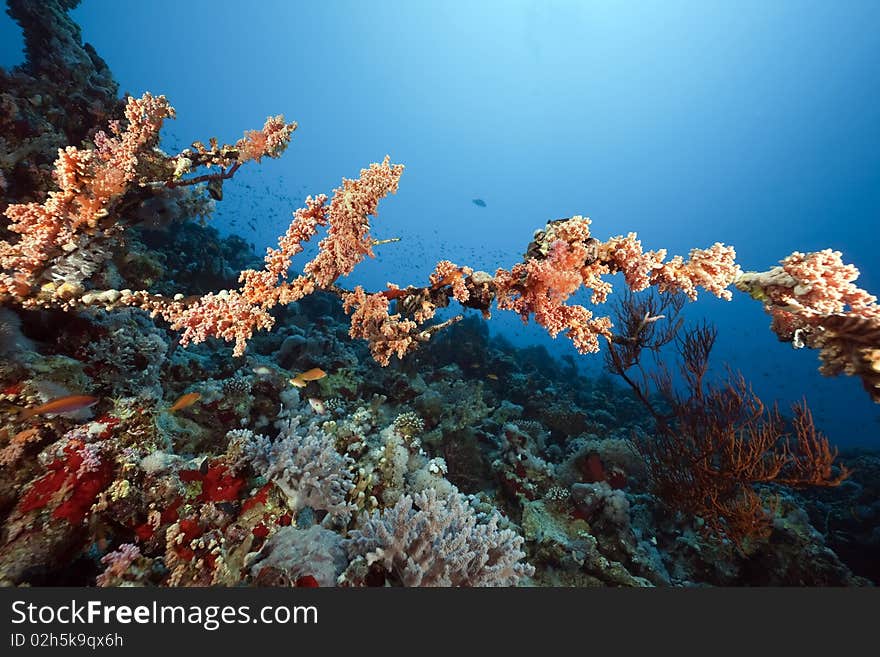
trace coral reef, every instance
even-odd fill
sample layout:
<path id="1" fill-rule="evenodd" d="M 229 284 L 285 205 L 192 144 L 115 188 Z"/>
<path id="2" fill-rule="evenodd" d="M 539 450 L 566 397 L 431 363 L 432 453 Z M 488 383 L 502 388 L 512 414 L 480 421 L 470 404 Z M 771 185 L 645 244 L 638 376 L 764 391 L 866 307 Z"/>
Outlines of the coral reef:
<path id="1" fill-rule="evenodd" d="M 781 339 L 820 350 L 823 373 L 858 375 L 876 400 L 877 300 L 854 285 L 857 271 L 833 252 L 791 255 L 769 273 L 740 272 L 731 247 L 718 244 L 667 260 L 665 250 L 645 251 L 634 234 L 599 240 L 581 215 L 552 221 L 534 235 L 522 262 L 487 273 L 441 259 L 423 286 L 344 289 L 338 282 L 385 242 L 371 233 L 380 200 L 398 189 L 403 167 L 385 157 L 327 195 L 311 196 L 261 262 L 247 241 L 204 225 L 240 166 L 284 153 L 297 126 L 275 115 L 231 145 L 197 142 L 173 155 L 161 150 L 160 128 L 175 112 L 165 97 L 148 94 L 121 100 L 109 71 L 66 13 L 76 2 L 9 0 L 9 14 L 24 28 L 28 62 L 12 72 L 0 71 L 0 183 L 3 187 L 0 245 L 0 584 L 130 586 L 547 586 L 862 585 L 880 582 L 876 562 L 879 470 L 876 454 L 837 455 L 800 406 L 790 416 L 764 407 L 741 378 L 715 384 L 706 377 L 711 329 L 680 340 L 685 390 L 663 377 L 637 376 L 643 352 L 658 356 L 684 333 L 678 315 L 699 288 L 727 300 L 735 287 L 762 301 Z M 582 353 L 604 350 L 609 375 L 585 376 L 573 357 L 559 361 L 542 347 L 515 347 L 486 328 L 493 305 L 568 337 Z M 611 319 L 569 302 L 588 288 L 594 304 L 605 303 L 615 273 L 639 296 L 621 295 L 628 309 Z M 313 259 L 294 271 L 292 260 L 324 229 Z M 435 315 L 454 301 L 464 310 L 441 322 Z"/>

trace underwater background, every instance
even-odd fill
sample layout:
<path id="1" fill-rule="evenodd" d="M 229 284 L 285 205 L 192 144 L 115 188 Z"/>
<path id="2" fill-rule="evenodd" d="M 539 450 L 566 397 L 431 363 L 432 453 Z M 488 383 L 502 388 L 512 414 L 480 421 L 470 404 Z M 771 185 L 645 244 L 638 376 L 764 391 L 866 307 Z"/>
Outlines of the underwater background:
<path id="1" fill-rule="evenodd" d="M 278 112 L 299 124 L 283 157 L 251 162 L 226 183 L 208 223 L 217 235 L 169 233 L 143 241 L 169 261 L 208 241 L 238 236 L 244 240 L 217 247 L 241 270 L 275 246 L 307 196 L 328 192 L 387 154 L 405 166 L 398 192 L 382 201 L 371 232 L 377 239 L 396 238 L 339 282 L 347 288 L 423 285 L 440 259 L 490 272 L 519 263 L 535 231 L 557 218 L 585 215 L 598 239 L 636 231 L 645 249 L 668 249 L 671 256 L 720 242 L 733 246 L 743 270 L 767 270 L 793 251 L 838 250 L 861 271 L 857 284 L 872 293 L 880 289 L 875 227 L 880 216 L 880 5 L 875 2 L 346 2 L 296 3 L 268 0 L 255 3 L 89 0 L 68 12 L 118 81 L 120 94 L 165 94 L 178 114 L 162 128 L 161 148 L 171 154 L 213 134 L 224 144 Z M 486 489 L 511 438 L 501 408 L 520 407 L 524 440 L 569 483 L 578 469 L 599 481 L 612 481 L 610 461 L 638 481 L 645 476 L 616 442 L 600 464 L 565 446 L 566 439 L 623 440 L 649 423 L 623 389 L 610 382 L 602 353 L 581 355 L 563 335 L 553 340 L 542 327 L 498 310 L 488 322 L 470 309 L 466 320 L 390 368 L 444 383 L 444 406 L 472 404 L 478 421 L 459 416 L 457 431 L 503 435 L 473 471 L 451 472 L 449 479 L 469 495 Z M 631 512 L 633 526 L 649 527 L 649 503 L 607 492 L 606 516 L 590 531 L 600 548 L 564 543 L 568 552 L 595 556 L 586 582 L 569 575 L 575 567 L 543 544 L 555 525 L 532 503 L 562 495 L 542 463 L 526 467 L 545 472 L 535 481 L 508 486 L 520 473 L 500 475 L 508 497 L 526 496 L 532 512 L 503 510 L 525 529 L 526 552 L 541 584 L 864 584 L 877 579 L 877 567 L 868 565 L 879 544 L 877 480 L 861 481 L 855 498 L 834 498 L 837 489 L 821 490 L 798 519 L 816 528 L 797 533 L 789 559 L 735 555 L 713 570 L 711 556 L 681 556 L 681 535 L 665 544 L 660 532 L 636 530 L 630 547 L 603 552 L 601 536 L 632 530 L 619 516 Z M 703 293 L 681 311 L 689 325 L 709 320 L 719 330 L 712 354 L 713 373 L 738 369 L 764 402 L 784 408 L 806 398 L 818 428 L 836 447 L 876 449 L 880 441 L 880 412 L 855 377 L 820 375 L 815 351 L 777 340 L 761 304 L 741 293 L 728 302 Z M 412 404 L 422 432 L 451 421 L 415 388 L 396 396 L 362 347 L 349 346 L 344 331 L 326 329 L 336 336 L 323 346 L 257 347 L 255 351 L 292 375 L 343 362 L 363 380 L 337 413 L 349 412 L 383 389 L 402 416 Z M 253 359 L 238 373 L 222 362 L 229 348 L 203 345 L 213 366 L 202 369 L 205 379 L 248 382 L 216 384 L 221 396 L 259 388 L 263 375 Z M 859 528 L 833 546 L 844 562 L 814 567 L 815 579 L 785 569 L 831 540 L 828 518 L 839 512 Z M 4 14 L 0 19 L 0 66 L 9 70 L 24 62 L 22 29 Z M 426 439 L 429 473 L 477 458 L 467 439 L 457 456 Z M 536 408 L 568 394 L 589 410 L 587 422 L 549 424 L 563 412 Z M 109 535 L 105 545 L 83 548 L 82 584 L 121 541 Z M 121 553 L 119 571 L 102 582 L 161 581 L 165 574 L 122 575 L 146 551 Z M 161 391 L 169 405 L 204 382 L 176 372 Z M 514 386 L 498 367 L 498 349 L 527 370 Z M 295 312 L 344 321 L 340 310 L 317 300 Z M 57 583 L 56 566 L 43 566 L 34 583 Z M 582 391 L 599 387 L 610 401 L 604 409 Z M 526 573 L 520 565 L 497 583 L 516 584 Z M 318 253 L 311 244 L 294 264 L 296 268 Z M 189 481 L 223 474 L 196 468 Z M 860 474 L 875 477 L 880 468 L 873 460 Z M 621 273 L 609 278 L 618 293 L 625 287 Z M 589 306 L 589 295 L 581 290 L 571 301 Z M 600 554 L 625 568 L 599 566 Z M 304 570 L 284 582 L 320 576 Z M 13 569 L 16 584 L 31 577 Z M 471 382 L 487 395 L 476 400 Z M 328 344 L 350 351 L 339 357 Z M 300 316 L 290 326 L 308 326 Z"/>
<path id="2" fill-rule="evenodd" d="M 407 165 L 399 193 L 382 205 L 376 235 L 402 239 L 359 267 L 349 280 L 375 290 L 389 280 L 404 286 L 425 279 L 436 261 L 443 259 L 490 271 L 518 260 L 531 234 L 548 220 L 580 213 L 593 219 L 597 236 L 637 231 L 645 246 L 678 254 L 719 241 L 734 245 L 742 268 L 764 270 L 792 251 L 838 250 L 861 270 L 860 287 L 880 290 L 880 263 L 872 235 L 880 214 L 880 61 L 876 31 L 880 10 L 876 2 L 466 2 L 294 3 L 265 0 L 246 17 L 237 3 L 206 1 L 133 3 L 96 0 L 73 10 L 84 36 L 109 63 L 123 91 L 162 90 L 178 111 L 178 118 L 165 129 L 168 146 L 186 146 L 196 135 L 211 134 L 227 141 L 266 115 L 282 112 L 299 123 L 294 145 L 285 156 L 242 171 L 211 221 L 222 233 L 242 234 L 260 254 L 275 242 L 306 195 L 324 192 L 386 154 Z M 714 357 L 742 371 L 760 396 L 788 405 L 806 396 L 821 429 L 839 445 L 877 446 L 880 435 L 880 409 L 863 396 L 855 379 L 818 377 L 813 359 L 777 341 L 758 305 L 738 294 L 730 303 L 704 296 L 686 311 L 689 318 L 709 317 L 720 329 Z M 539 326 L 525 326 L 514 316 L 499 312 L 488 327 L 520 345 L 543 344 L 555 355 L 576 355 L 579 369 L 595 373 L 602 359 L 578 355 L 566 339 L 551 340 Z M 4 17 L 4 66 L 20 63 L 20 32 Z"/>

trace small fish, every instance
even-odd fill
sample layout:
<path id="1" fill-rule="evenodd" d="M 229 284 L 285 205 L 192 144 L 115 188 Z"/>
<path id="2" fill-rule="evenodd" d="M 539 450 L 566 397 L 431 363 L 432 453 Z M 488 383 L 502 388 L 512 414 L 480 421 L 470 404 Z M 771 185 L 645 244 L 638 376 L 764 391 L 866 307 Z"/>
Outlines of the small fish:
<path id="1" fill-rule="evenodd" d="M 488 378 L 495 381 L 499 380 L 499 379 L 498 375 L 491 373 L 490 373 L 486 375 L 487 377 Z"/>
<path id="2" fill-rule="evenodd" d="M 482 199 L 476 198 L 478 199 L 472 199 L 472 203 L 480 207 L 485 207 L 487 206 L 486 202 Z"/>
<path id="3" fill-rule="evenodd" d="M 221 201 L 223 197 L 223 191 L 222 187 L 223 181 L 221 178 L 212 178 L 208 184 L 207 189 L 211 198 L 217 201 Z"/>
<path id="4" fill-rule="evenodd" d="M 197 392 L 192 392 L 180 396 L 169 409 L 168 412 L 172 413 L 186 408 L 193 405 L 201 398 L 201 394 Z"/>
<path id="5" fill-rule="evenodd" d="M 311 407 L 316 414 L 321 415 L 326 414 L 326 408 L 322 400 L 315 398 L 309 398 L 308 401 Z"/>
<path id="6" fill-rule="evenodd" d="M 101 399 L 96 397 L 80 395 L 72 395 L 55 399 L 33 408 L 23 409 L 19 417 L 20 420 L 25 420 L 35 415 L 54 414 L 61 414 L 75 412 L 95 405 Z"/>
<path id="7" fill-rule="evenodd" d="M 326 372 L 319 368 L 314 368 L 300 373 L 289 380 L 291 384 L 298 388 L 302 388 L 306 386 L 307 382 L 320 379 L 326 376 Z"/>
<path id="8" fill-rule="evenodd" d="M 273 374 L 275 370 L 263 365 L 259 365 L 252 368 L 252 371 L 259 376 L 269 376 Z"/>

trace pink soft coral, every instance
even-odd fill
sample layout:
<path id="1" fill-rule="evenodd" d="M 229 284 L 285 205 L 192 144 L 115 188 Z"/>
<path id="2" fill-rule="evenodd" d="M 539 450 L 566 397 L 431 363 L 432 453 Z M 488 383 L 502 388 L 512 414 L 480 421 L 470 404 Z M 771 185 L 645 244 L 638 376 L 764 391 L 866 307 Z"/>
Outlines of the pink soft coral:
<path id="1" fill-rule="evenodd" d="M 613 286 L 602 277 L 617 272 L 623 273 L 627 285 L 636 292 L 655 285 L 661 291 L 681 291 L 693 299 L 698 285 L 722 298 L 730 299 L 730 292 L 726 289 L 739 273 L 733 248 L 717 244 L 706 250 L 693 249 L 689 262 L 677 256 L 664 264 L 665 250 L 644 252 L 634 233 L 600 242 L 589 234 L 590 219 L 577 216 L 551 223 L 531 249 L 532 257 L 508 270 L 498 269 L 494 279 L 499 308 L 516 311 L 526 322 L 530 315 L 553 336 L 564 330 L 580 353 L 599 351 L 598 336 L 611 337 L 611 321 L 606 317 L 594 318 L 591 311 L 580 305 L 566 305 L 568 298 L 582 287 L 593 290 L 592 303 L 604 303 Z"/>
<path id="2" fill-rule="evenodd" d="M 353 292 L 343 295 L 344 311 L 352 313 L 349 335 L 353 338 L 369 340 L 371 353 L 375 360 L 383 366 L 387 366 L 392 355 L 402 358 L 415 344 L 414 334 L 418 326 L 414 321 L 401 318 L 400 314 L 389 314 L 389 299 L 382 293 L 368 294 L 358 285 Z"/>
<path id="3" fill-rule="evenodd" d="M 335 191 L 330 207 L 330 227 L 327 235 L 319 244 L 319 254 L 303 268 L 305 273 L 310 276 L 318 287 L 328 287 L 340 277 L 348 275 L 367 256 L 373 257 L 373 239 L 369 233 L 370 225 L 366 217 L 376 215 L 379 200 L 388 194 L 396 192 L 403 169 L 403 165 L 392 165 L 387 155 L 381 164 L 374 163 L 362 170 L 359 178 L 354 180 L 344 179 L 342 186 Z"/>
<path id="4" fill-rule="evenodd" d="M 136 164 L 155 146 L 164 119 L 174 116 L 174 111 L 163 95 L 155 97 L 148 93 L 140 98 L 129 98 L 125 111 L 127 126 L 123 130 L 116 121 L 110 125 L 111 136 L 99 131 L 95 138 L 95 149 L 82 149 L 71 146 L 59 150 L 54 176 L 59 189 L 51 192 L 44 203 L 12 204 L 4 212 L 9 221 L 8 229 L 20 236 L 16 242 L 0 241 L 0 268 L 7 272 L 0 276 L 0 299 L 7 295 L 22 303 L 33 303 L 31 296 L 40 276 L 55 256 L 78 249 L 80 235 L 94 232 L 102 220 L 108 217 L 115 203 L 137 177 Z M 112 230 L 112 222 L 106 229 Z"/>

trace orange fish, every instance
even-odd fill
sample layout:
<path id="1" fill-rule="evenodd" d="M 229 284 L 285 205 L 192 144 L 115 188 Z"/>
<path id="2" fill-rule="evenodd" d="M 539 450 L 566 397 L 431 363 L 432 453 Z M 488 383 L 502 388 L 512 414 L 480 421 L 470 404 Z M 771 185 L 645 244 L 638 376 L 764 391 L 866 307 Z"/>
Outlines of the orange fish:
<path id="1" fill-rule="evenodd" d="M 290 379 L 290 383 L 296 387 L 301 388 L 305 387 L 308 381 L 318 380 L 326 376 L 326 372 L 319 368 L 314 368 L 298 374 Z"/>
<path id="2" fill-rule="evenodd" d="M 55 399 L 36 407 L 22 410 L 19 419 L 25 420 L 35 415 L 54 414 L 61 414 L 75 412 L 95 405 L 101 399 L 96 397 L 81 395 L 72 395 Z"/>
<path id="3" fill-rule="evenodd" d="M 192 392 L 183 395 L 178 398 L 170 408 L 168 412 L 172 413 L 183 409 L 193 405 L 201 398 L 201 394 L 197 392 Z"/>

